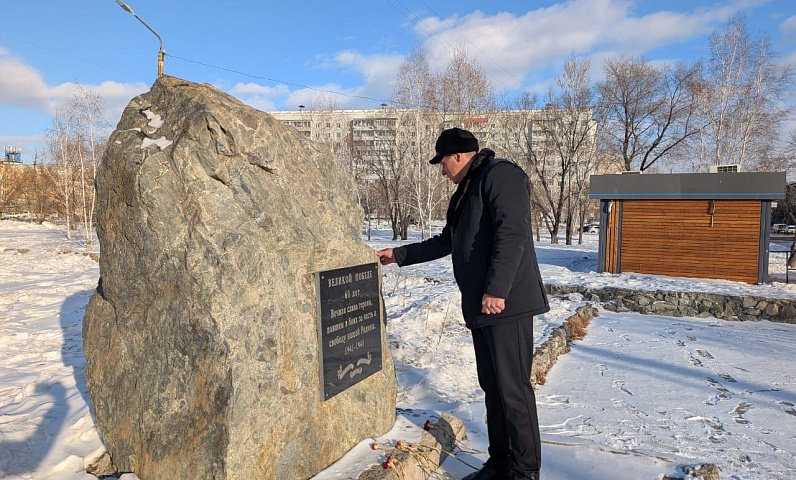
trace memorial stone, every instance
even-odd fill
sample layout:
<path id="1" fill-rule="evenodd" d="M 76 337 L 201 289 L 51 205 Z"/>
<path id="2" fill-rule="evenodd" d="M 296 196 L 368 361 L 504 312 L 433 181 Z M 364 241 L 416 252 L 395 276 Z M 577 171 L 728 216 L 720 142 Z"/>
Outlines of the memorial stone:
<path id="1" fill-rule="evenodd" d="M 87 384 L 99 431 L 117 472 L 133 472 L 145 480 L 307 479 L 325 468 L 363 439 L 386 433 L 394 424 L 396 386 L 392 360 L 385 339 L 378 270 L 372 250 L 361 240 L 362 216 L 351 179 L 328 148 L 210 86 L 162 76 L 147 93 L 131 100 L 109 140 L 97 174 L 98 232 L 101 248 L 100 283 L 86 310 L 83 329 Z M 342 315 L 346 338 L 334 345 L 327 359 L 322 341 L 335 333 L 319 330 L 336 302 L 356 310 Z M 319 277 L 336 270 L 361 276 L 346 285 L 319 285 Z M 342 372 L 347 380 L 325 385 L 324 365 Z"/>

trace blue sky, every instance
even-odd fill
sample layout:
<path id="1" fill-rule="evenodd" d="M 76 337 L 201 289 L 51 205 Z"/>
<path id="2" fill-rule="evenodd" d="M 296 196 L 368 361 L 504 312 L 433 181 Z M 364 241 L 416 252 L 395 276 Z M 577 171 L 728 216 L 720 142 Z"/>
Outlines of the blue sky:
<path id="1" fill-rule="evenodd" d="M 128 0 L 135 13 L 161 35 L 166 56 L 165 73 L 196 82 L 207 82 L 262 110 L 295 110 L 299 104 L 310 106 L 319 101 L 320 91 L 335 92 L 338 108 L 373 108 L 390 99 L 393 79 L 402 60 L 418 44 L 425 48 L 433 65 L 443 69 L 452 49 L 461 48 L 482 65 L 497 90 L 511 92 L 529 91 L 544 93 L 571 52 L 592 57 L 593 80 L 600 80 L 601 59 L 618 54 L 643 55 L 652 60 L 664 62 L 708 57 L 708 37 L 714 29 L 721 29 L 730 16 L 743 11 L 749 31 L 766 33 L 783 61 L 796 66 L 796 3 L 792 0 L 685 1 L 579 0 L 560 1 L 480 0 L 406 0 L 253 2 L 240 0 Z M 41 148 L 55 108 L 72 92 L 76 81 L 94 90 L 104 98 L 107 120 L 115 126 L 123 107 L 132 97 L 149 89 L 156 78 L 158 39 L 113 0 L 25 1 L 5 0 L 0 7 L 0 144 L 22 146 L 24 162 L 31 163 L 37 148 Z"/>

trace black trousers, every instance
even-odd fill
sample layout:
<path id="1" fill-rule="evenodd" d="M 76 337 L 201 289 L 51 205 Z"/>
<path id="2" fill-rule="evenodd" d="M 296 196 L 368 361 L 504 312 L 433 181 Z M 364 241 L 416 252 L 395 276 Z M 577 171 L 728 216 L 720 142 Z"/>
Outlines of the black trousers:
<path id="1" fill-rule="evenodd" d="M 535 397 L 530 380 L 533 350 L 533 318 L 529 316 L 503 322 L 495 325 L 472 330 L 479 384 L 485 393 L 490 458 L 488 463 L 501 471 L 508 471 L 511 479 L 534 478 L 529 475 L 539 472 L 541 464 L 541 445 Z"/>

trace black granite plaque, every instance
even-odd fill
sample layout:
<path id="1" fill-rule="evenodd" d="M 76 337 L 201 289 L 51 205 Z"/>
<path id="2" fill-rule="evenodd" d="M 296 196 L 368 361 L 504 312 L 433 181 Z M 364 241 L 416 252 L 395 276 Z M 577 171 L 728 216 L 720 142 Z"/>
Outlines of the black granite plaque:
<path id="1" fill-rule="evenodd" d="M 382 325 L 379 290 L 378 267 L 377 263 L 371 263 L 316 273 L 316 290 L 318 298 L 318 330 L 321 349 L 320 368 L 322 383 L 322 399 L 327 400 L 380 370 L 382 366 Z"/>

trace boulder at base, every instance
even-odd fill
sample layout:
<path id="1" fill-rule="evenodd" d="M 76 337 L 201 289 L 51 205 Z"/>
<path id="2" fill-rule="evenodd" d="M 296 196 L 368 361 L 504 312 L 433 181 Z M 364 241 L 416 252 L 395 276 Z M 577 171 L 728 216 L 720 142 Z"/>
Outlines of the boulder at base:
<path id="1" fill-rule="evenodd" d="M 375 256 L 361 238 L 362 215 L 351 180 L 328 148 L 212 87 L 164 76 L 146 93 L 131 100 L 109 142 L 96 177 L 101 281 L 87 308 L 83 328 L 87 383 L 100 433 L 118 472 L 134 472 L 144 480 L 307 479 L 332 463 L 361 440 L 387 432 L 394 424 L 396 386 L 392 360 L 381 329 L 382 370 L 323 402 L 321 398 L 315 272 L 375 262 Z"/>

